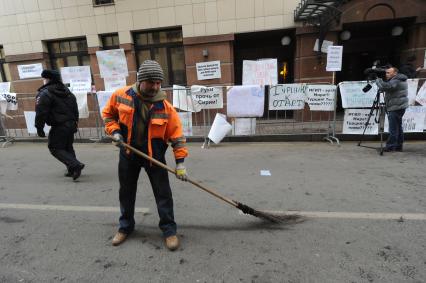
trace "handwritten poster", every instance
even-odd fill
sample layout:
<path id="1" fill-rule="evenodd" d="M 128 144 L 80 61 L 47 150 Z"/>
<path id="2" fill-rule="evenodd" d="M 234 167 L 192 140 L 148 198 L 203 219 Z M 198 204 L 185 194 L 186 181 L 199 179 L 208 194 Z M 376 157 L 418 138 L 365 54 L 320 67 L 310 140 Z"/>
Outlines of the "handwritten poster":
<path id="1" fill-rule="evenodd" d="M 205 80 L 212 79 L 221 78 L 221 74 L 220 61 L 212 61 L 208 62 L 204 62 L 196 63 L 197 77 L 198 80 Z"/>
<path id="2" fill-rule="evenodd" d="M 193 135 L 192 128 L 192 113 L 190 112 L 178 112 L 183 128 L 183 132 L 184 136 L 191 136 Z"/>
<path id="3" fill-rule="evenodd" d="M 306 92 L 306 101 L 308 104 L 311 111 L 333 111 L 335 107 L 336 99 L 336 85 L 315 85 L 309 84 L 311 85 L 307 85 Z"/>
<path id="4" fill-rule="evenodd" d="M 127 63 L 124 51 L 124 49 L 111 49 L 113 50 L 97 51 L 96 50 L 96 54 L 100 71 L 100 76 L 103 78 L 108 78 L 117 76 L 124 77 L 128 77 L 128 70 Z"/>
<path id="5" fill-rule="evenodd" d="M 278 78 L 277 59 L 263 59 L 255 61 L 247 60 L 243 60 L 243 85 L 274 85 L 278 83 Z"/>
<path id="6" fill-rule="evenodd" d="M 60 70 L 63 83 L 70 83 L 72 79 L 73 80 L 75 81 L 80 80 L 84 80 L 82 81 L 89 80 L 91 83 L 91 75 L 90 66 L 74 66 L 72 67 L 62 67 Z"/>
<path id="7" fill-rule="evenodd" d="M 377 135 L 379 126 L 376 122 L 376 111 L 374 111 L 368 123 L 366 128 L 366 124 L 368 120 L 370 109 L 345 109 L 344 119 L 343 126 L 343 134 L 355 134 L 362 135 L 365 128 L 365 135 Z"/>
<path id="8" fill-rule="evenodd" d="M 306 84 L 284 84 L 280 85 L 277 85 L 270 87 L 269 96 L 269 110 L 294 110 L 303 109 L 305 104 L 306 96 L 305 92 L 306 90 Z"/>
<path id="9" fill-rule="evenodd" d="M 42 64 L 40 63 L 35 63 L 37 64 L 19 65 L 17 66 L 20 79 L 34 78 L 38 78 L 41 77 L 41 74 L 43 70 Z"/>
<path id="10" fill-rule="evenodd" d="M 192 100 L 199 105 L 203 109 L 222 109 L 223 107 L 223 94 L 222 87 L 206 87 L 204 86 L 195 85 L 191 86 L 191 92 Z"/>
<path id="11" fill-rule="evenodd" d="M 367 85 L 367 81 L 351 81 L 349 82 L 343 82 L 339 84 L 339 88 L 342 102 L 342 108 L 371 108 L 375 100 L 377 92 L 377 86 L 375 83 L 371 83 L 372 88 L 365 94 L 362 89 Z"/>
<path id="12" fill-rule="evenodd" d="M 426 111 L 426 107 L 424 106 L 411 106 L 406 109 L 406 110 L 404 115 L 402 119 L 402 122 L 403 132 L 422 132 L 425 128 Z M 386 115 L 384 127 L 384 132 L 389 132 L 389 125 L 388 116 Z"/>

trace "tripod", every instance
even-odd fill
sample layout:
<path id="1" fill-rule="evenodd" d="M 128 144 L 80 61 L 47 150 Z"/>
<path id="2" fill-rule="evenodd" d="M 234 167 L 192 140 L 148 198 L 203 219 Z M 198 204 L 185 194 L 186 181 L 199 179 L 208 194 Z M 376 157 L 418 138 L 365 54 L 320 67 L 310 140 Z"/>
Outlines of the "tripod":
<path id="1" fill-rule="evenodd" d="M 383 156 L 383 143 L 384 123 L 385 105 L 384 103 L 380 103 L 380 96 L 381 92 L 378 88 L 375 99 L 370 109 L 369 115 L 367 120 L 364 126 L 364 130 L 360 140 L 358 143 L 358 146 L 375 149 L 378 150 L 379 154 Z M 361 144 L 363 140 L 366 130 L 369 124 L 371 118 L 374 112 L 376 112 L 375 122 L 379 124 L 380 146 L 380 148 L 373 147 L 362 145 Z"/>

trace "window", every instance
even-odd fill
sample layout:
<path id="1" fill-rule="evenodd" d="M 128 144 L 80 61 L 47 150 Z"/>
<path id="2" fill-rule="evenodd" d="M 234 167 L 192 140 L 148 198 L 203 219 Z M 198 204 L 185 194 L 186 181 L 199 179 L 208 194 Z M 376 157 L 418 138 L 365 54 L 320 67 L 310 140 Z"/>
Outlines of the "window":
<path id="1" fill-rule="evenodd" d="M 138 68 L 143 61 L 148 59 L 155 60 L 161 65 L 164 71 L 164 77 L 163 86 L 169 86 L 176 84 L 186 85 L 186 76 L 184 52 L 182 41 L 182 34 L 181 30 L 166 30 L 164 31 L 156 31 L 136 33 L 134 35 L 135 50 Z"/>
<path id="2" fill-rule="evenodd" d="M 0 46 L 0 82 L 4 82 L 11 81 L 9 66 L 6 62 L 5 57 L 4 50 L 2 46 Z"/>
<path id="3" fill-rule="evenodd" d="M 101 38 L 103 49 L 103 50 L 114 49 L 118 49 L 119 47 L 119 38 L 118 34 L 105 34 L 100 36 Z"/>
<path id="4" fill-rule="evenodd" d="M 90 57 L 87 51 L 87 43 L 85 39 L 74 39 L 72 40 L 65 40 L 48 42 L 48 49 L 52 68 L 59 70 L 61 67 L 78 66 L 90 65 Z"/>
<path id="5" fill-rule="evenodd" d="M 103 5 L 107 5 L 114 4 L 114 1 L 112 0 L 93 0 L 93 5 L 96 6 Z"/>

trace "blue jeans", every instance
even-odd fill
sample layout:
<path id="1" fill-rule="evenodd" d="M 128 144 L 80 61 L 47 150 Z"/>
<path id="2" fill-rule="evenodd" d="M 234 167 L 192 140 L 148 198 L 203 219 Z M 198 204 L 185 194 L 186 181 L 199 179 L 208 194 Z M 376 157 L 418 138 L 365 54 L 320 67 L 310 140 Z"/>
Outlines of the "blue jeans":
<path id="1" fill-rule="evenodd" d="M 176 234 L 176 224 L 174 220 L 173 201 L 172 194 L 169 182 L 167 170 L 154 165 L 151 166 L 148 162 L 134 156 L 128 158 L 121 148 L 120 152 L 119 165 L 119 178 L 120 184 L 119 195 L 121 215 L 119 219 L 119 231 L 128 234 L 134 230 L 135 222 L 134 218 L 137 184 L 141 168 L 144 167 L 150 181 L 156 202 L 158 213 L 160 218 L 159 227 L 162 231 L 165 238 Z M 165 163 L 164 155 L 161 161 L 161 162 Z"/>
<path id="2" fill-rule="evenodd" d="M 389 135 L 388 139 L 386 143 L 386 148 L 392 150 L 402 150 L 404 140 L 402 124 L 402 118 L 405 112 L 405 109 L 402 109 L 394 111 L 389 111 L 388 113 L 389 129 Z"/>

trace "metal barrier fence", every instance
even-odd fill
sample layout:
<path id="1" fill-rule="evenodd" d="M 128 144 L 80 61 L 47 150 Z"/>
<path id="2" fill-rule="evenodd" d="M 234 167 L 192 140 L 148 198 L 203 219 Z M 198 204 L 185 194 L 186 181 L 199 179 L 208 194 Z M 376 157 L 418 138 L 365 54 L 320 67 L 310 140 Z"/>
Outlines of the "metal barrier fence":
<path id="1" fill-rule="evenodd" d="M 265 99 L 264 116 L 255 118 L 255 131 L 249 135 L 310 135 L 315 134 L 324 136 L 323 138 L 331 142 L 337 142 L 336 133 L 342 133 L 344 113 L 343 109 L 338 107 L 339 101 L 336 89 L 334 100 L 335 100 L 334 111 L 311 111 L 306 103 L 302 110 L 268 110 L 268 87 L 265 88 Z M 18 106 L 18 110 L 14 111 L 7 111 L 7 117 L 2 116 L 0 127 L 0 142 L 9 143 L 14 140 L 27 139 L 37 137 L 35 133 L 28 133 L 24 115 L 24 111 L 34 111 L 36 93 L 17 93 Z M 78 132 L 75 134 L 76 139 L 87 139 L 95 141 L 101 140 L 105 138 L 104 125 L 101 116 L 97 97 L 96 93 L 89 93 L 87 99 L 89 111 L 89 117 L 85 119 L 80 119 Z M 228 87 L 224 86 L 208 86 L 213 87 L 221 88 L 223 92 L 223 108 L 219 109 L 204 109 L 199 112 L 194 112 L 191 114 L 192 122 L 192 136 L 204 138 L 207 142 L 207 137 L 215 117 L 217 113 L 227 115 L 227 103 L 226 99 L 227 95 Z M 185 91 L 188 102 L 193 102 L 190 87 L 183 88 L 162 88 L 167 94 L 167 100 L 173 103 L 173 90 Z M 235 133 L 235 118 L 226 118 L 233 126 L 233 133 Z M 177 107 L 178 112 L 184 112 L 179 101 Z M 422 85 L 425 79 L 420 79 L 418 89 Z"/>

